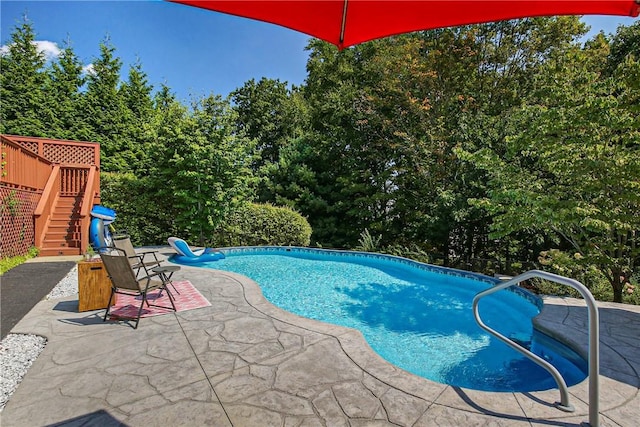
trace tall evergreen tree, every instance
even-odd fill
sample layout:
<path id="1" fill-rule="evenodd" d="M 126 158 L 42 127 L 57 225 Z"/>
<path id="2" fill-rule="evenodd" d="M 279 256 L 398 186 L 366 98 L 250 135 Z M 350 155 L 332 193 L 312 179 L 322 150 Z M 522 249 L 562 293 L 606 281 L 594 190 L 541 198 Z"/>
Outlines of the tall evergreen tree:
<path id="1" fill-rule="evenodd" d="M 57 61 L 53 62 L 48 70 L 45 91 L 46 108 L 44 114 L 44 119 L 47 124 L 47 135 L 55 138 L 85 140 L 90 137 L 89 131 L 80 110 L 81 89 L 85 82 L 82 72 L 83 67 L 68 41 Z"/>
<path id="2" fill-rule="evenodd" d="M 296 138 L 301 136 L 308 127 L 308 115 L 306 105 L 298 88 L 288 89 L 286 82 L 263 78 L 257 83 L 252 79 L 231 94 L 234 109 L 237 114 L 237 129 L 256 142 L 256 152 L 252 165 L 252 169 L 260 178 L 257 182 L 257 195 L 259 201 L 275 203 L 276 199 L 273 189 L 273 184 L 270 179 L 270 175 L 280 160 L 280 153 Z"/>
<path id="3" fill-rule="evenodd" d="M 128 80 L 121 85 L 119 92 L 124 102 L 126 111 L 122 137 L 128 142 L 135 157 L 135 161 L 128 166 L 138 175 L 143 174 L 149 170 L 149 151 L 155 138 L 155 131 L 152 125 L 153 113 L 153 101 L 152 96 L 153 86 L 148 83 L 147 77 L 139 60 L 129 69 Z"/>
<path id="4" fill-rule="evenodd" d="M 100 44 L 100 57 L 95 60 L 87 77 L 88 81 L 87 88 L 82 103 L 84 118 L 90 128 L 90 140 L 101 143 L 101 169 L 106 172 L 127 171 L 136 159 L 126 138 L 125 127 L 127 111 L 124 100 L 119 91 L 121 60 L 115 56 L 115 49 L 107 39 Z"/>
<path id="5" fill-rule="evenodd" d="M 2 104 L 0 111 L 0 132 L 32 136 L 45 136 L 47 128 L 42 119 L 43 106 L 45 102 L 45 95 L 43 90 L 45 79 L 45 73 L 43 69 L 45 64 L 45 56 L 39 52 L 35 43 L 35 35 L 32 24 L 25 17 L 24 22 L 13 31 L 7 54 L 0 55 L 0 97 Z"/>

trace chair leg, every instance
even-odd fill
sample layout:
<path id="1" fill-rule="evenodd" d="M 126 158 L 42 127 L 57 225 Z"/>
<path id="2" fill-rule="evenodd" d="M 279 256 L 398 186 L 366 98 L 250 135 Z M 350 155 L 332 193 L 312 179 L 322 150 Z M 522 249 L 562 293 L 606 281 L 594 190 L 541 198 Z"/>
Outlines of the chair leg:
<path id="1" fill-rule="evenodd" d="M 168 287 L 168 282 L 166 282 L 163 278 L 163 286 L 155 289 L 159 290 L 158 291 L 158 298 L 162 296 L 162 292 L 165 291 L 170 301 L 172 308 L 174 312 L 177 311 L 176 306 L 175 308 L 174 298 Z M 168 307 L 163 306 L 155 304 L 150 304 L 147 299 L 147 304 L 149 307 L 151 306 L 168 309 Z M 146 291 L 143 295 L 144 300 L 146 300 Z"/>
<path id="2" fill-rule="evenodd" d="M 174 298 L 173 296 L 166 285 L 165 286 L 164 290 L 165 289 L 171 303 L 172 307 L 175 313 L 177 310 L 174 303 Z M 171 283 L 170 281 L 169 283 Z"/>
<path id="3" fill-rule="evenodd" d="M 143 307 L 146 300 L 146 293 L 142 293 L 142 299 L 136 320 L 135 326 L 132 328 L 137 329 L 140 319 Z M 148 306 L 148 302 L 147 300 L 147 304 Z"/>
<path id="4" fill-rule="evenodd" d="M 175 294 L 176 292 L 179 296 L 180 294 L 180 293 L 176 288 L 172 281 L 168 281 L 167 283 L 171 285 L 173 287 Z M 162 292 L 165 288 L 161 288 L 160 293 L 161 296 Z M 168 289 L 168 286 L 166 286 L 166 289 Z"/>
<path id="5" fill-rule="evenodd" d="M 115 292 L 115 288 L 112 287 L 112 288 L 109 300 L 105 314 L 103 320 L 103 322 L 105 322 L 109 313 L 111 305 L 112 300 Z"/>
<path id="6" fill-rule="evenodd" d="M 170 272 L 163 271 L 159 271 L 159 273 L 162 278 L 163 283 L 165 283 L 165 287 L 167 287 L 166 285 L 167 283 L 171 285 L 176 293 L 180 296 L 180 293 L 176 288 L 171 279 L 174 273 L 174 271 L 168 271 Z M 163 287 L 160 292 L 160 296 L 162 292 Z"/>
<path id="7" fill-rule="evenodd" d="M 172 281 L 170 283 L 174 290 L 179 296 L 180 294 L 180 293 L 176 288 Z"/>

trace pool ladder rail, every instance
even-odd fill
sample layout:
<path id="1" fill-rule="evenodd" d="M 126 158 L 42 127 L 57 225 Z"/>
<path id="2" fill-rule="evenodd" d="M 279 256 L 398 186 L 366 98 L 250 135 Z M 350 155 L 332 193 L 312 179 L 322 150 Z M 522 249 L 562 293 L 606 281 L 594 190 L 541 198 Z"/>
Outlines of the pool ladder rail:
<path id="1" fill-rule="evenodd" d="M 599 315 L 595 299 L 586 286 L 576 280 L 540 270 L 531 270 L 506 281 L 498 284 L 491 288 L 476 294 L 473 301 L 473 310 L 476 321 L 480 327 L 502 341 L 510 347 L 519 352 L 549 372 L 557 383 L 561 397 L 560 402 L 556 402 L 555 406 L 566 412 L 574 412 L 574 408 L 570 402 L 568 389 L 564 379 L 555 367 L 545 360 L 488 326 L 481 320 L 478 309 L 478 303 L 481 298 L 512 286 L 518 286 L 521 282 L 533 278 L 538 278 L 569 286 L 577 290 L 582 296 L 587 304 L 589 324 L 589 352 L 588 356 L 589 376 L 589 425 L 593 427 L 599 427 Z"/>

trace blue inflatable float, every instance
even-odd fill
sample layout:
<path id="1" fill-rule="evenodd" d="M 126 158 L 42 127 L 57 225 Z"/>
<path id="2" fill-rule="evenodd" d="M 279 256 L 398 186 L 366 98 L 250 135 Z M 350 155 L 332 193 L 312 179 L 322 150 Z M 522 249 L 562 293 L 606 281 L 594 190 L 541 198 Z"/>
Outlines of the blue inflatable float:
<path id="1" fill-rule="evenodd" d="M 171 260 L 181 264 L 194 264 L 212 261 L 216 261 L 225 258 L 224 254 L 212 248 L 208 248 L 192 251 L 188 244 L 184 240 L 174 237 L 170 237 L 168 240 L 169 245 L 178 253 L 171 256 Z"/>
<path id="2" fill-rule="evenodd" d="M 109 246 L 113 246 L 113 241 L 109 225 L 115 220 L 116 214 L 114 210 L 100 205 L 94 205 L 90 214 L 92 218 L 91 219 L 89 233 L 89 241 L 94 250 L 100 251 L 99 248 L 103 248 Z"/>

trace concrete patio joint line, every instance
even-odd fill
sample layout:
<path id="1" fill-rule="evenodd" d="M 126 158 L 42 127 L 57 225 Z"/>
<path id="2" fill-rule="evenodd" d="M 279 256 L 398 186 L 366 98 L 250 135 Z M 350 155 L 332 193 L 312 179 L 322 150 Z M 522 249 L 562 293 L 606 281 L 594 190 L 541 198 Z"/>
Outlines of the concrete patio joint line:
<path id="1" fill-rule="evenodd" d="M 221 408 L 230 424 L 233 425 L 229 415 L 227 412 L 225 407 L 220 399 L 210 378 L 207 374 L 205 369 L 192 344 L 189 339 L 180 319 L 176 314 L 174 314 L 176 318 L 178 324 L 188 344 L 190 349 L 207 381 L 215 397 L 220 404 Z"/>

